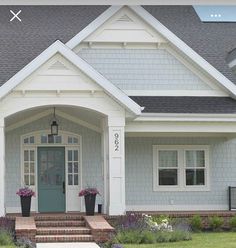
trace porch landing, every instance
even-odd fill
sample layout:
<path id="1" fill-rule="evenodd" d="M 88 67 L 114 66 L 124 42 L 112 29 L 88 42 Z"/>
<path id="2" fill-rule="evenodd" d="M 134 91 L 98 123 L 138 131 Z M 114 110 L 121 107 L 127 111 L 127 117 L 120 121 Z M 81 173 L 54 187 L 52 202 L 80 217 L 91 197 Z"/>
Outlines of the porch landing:
<path id="1" fill-rule="evenodd" d="M 104 242 L 108 240 L 110 235 L 114 230 L 114 228 L 110 226 L 103 216 L 99 215 L 91 216 L 84 216 L 80 214 L 34 214 L 30 217 L 20 217 L 16 215 L 11 215 L 12 218 L 15 218 L 16 224 L 15 223 L 16 235 L 17 239 L 25 237 L 37 243 L 54 243 L 61 242 L 65 243 L 84 242 Z"/>

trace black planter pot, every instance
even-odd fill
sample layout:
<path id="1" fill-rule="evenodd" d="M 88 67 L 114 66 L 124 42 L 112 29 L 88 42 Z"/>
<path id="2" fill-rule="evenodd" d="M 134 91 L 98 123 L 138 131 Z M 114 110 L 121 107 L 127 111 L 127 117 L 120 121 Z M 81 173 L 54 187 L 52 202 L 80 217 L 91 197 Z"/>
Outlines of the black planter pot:
<path id="1" fill-rule="evenodd" d="M 86 215 L 89 216 L 93 216 L 94 214 L 95 206 L 96 194 L 89 194 L 84 196 L 85 200 Z"/>
<path id="2" fill-rule="evenodd" d="M 31 200 L 31 196 L 24 197 L 26 196 L 21 196 L 21 204 L 22 216 L 24 217 L 28 217 L 30 216 Z"/>

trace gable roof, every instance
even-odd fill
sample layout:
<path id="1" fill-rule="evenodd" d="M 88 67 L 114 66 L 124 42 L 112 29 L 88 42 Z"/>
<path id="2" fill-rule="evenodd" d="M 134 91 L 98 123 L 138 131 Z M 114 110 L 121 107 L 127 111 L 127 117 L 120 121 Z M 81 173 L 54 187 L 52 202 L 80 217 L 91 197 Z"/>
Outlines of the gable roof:
<path id="1" fill-rule="evenodd" d="M 202 57 L 197 53 L 183 41 L 167 28 L 163 24 L 150 14 L 150 13 L 140 6 L 127 6 L 131 9 L 147 23 L 158 32 L 166 38 L 169 42 L 180 50 L 184 54 L 191 59 L 201 68 L 211 75 L 221 85 L 235 98 L 236 96 L 236 88 L 234 84 L 226 77 L 219 71 L 215 68 Z M 73 49 L 81 42 L 87 37 L 91 34 L 106 21 L 119 11 L 123 6 L 112 6 L 108 9 L 94 21 L 68 42 L 65 44 L 72 49 Z"/>
<path id="2" fill-rule="evenodd" d="M 49 47 L 33 60 L 26 66 L 5 83 L 0 89 L 0 99 L 7 95 L 8 93 L 18 85 L 25 79 L 46 62 L 50 58 L 57 53 L 59 53 L 65 57 L 69 61 L 72 63 L 92 79 L 101 87 L 103 88 L 105 92 L 118 102 L 119 104 L 123 106 L 135 115 L 139 115 L 141 112 L 141 107 L 125 94 L 111 83 L 77 55 L 65 45 L 60 41 L 56 41 Z"/>
<path id="3" fill-rule="evenodd" d="M 4 83 L 50 45 L 55 40 L 59 39 L 66 43 L 69 40 L 82 30 L 106 10 L 110 6 L 19 6 L 15 7 L 3 6 L 0 9 L 0 21 L 1 25 L 0 36 L 0 85 Z M 236 44 L 236 23 L 204 23 L 200 21 L 192 6 L 143 6 L 146 10 L 206 60 L 233 82 L 236 83 L 236 78 L 228 66 L 225 58 L 228 52 L 235 48 Z M 21 15 L 23 22 L 9 22 L 9 12 L 10 8 L 14 10 L 21 9 L 22 11 Z"/>

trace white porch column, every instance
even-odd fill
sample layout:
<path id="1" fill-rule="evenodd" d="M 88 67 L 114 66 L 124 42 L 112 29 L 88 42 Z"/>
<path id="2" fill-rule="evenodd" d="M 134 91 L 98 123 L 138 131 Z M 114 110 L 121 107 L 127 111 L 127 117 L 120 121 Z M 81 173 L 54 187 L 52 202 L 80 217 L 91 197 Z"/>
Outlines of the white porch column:
<path id="1" fill-rule="evenodd" d="M 125 161 L 124 157 L 125 153 L 124 140 L 125 139 L 124 135 L 124 131 L 125 119 L 123 118 L 112 118 L 108 117 L 108 125 L 109 147 L 109 165 L 108 163 L 109 171 L 109 210 L 108 208 L 109 215 L 121 215 L 125 213 Z"/>
<path id="2" fill-rule="evenodd" d="M 0 116 L 0 217 L 5 215 L 5 137 L 4 122 L 4 118 L 1 118 Z"/>

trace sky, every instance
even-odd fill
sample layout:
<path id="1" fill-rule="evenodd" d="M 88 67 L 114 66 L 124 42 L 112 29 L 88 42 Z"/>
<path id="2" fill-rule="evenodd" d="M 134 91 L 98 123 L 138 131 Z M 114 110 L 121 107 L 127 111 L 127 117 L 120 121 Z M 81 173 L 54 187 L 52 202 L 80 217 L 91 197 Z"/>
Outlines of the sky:
<path id="1" fill-rule="evenodd" d="M 225 6 L 221 5 L 223 6 L 194 6 L 195 10 L 199 16 L 202 21 L 209 22 L 236 22 L 236 6 Z"/>

